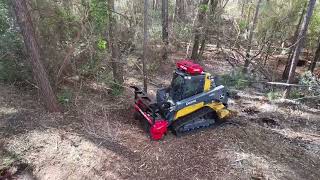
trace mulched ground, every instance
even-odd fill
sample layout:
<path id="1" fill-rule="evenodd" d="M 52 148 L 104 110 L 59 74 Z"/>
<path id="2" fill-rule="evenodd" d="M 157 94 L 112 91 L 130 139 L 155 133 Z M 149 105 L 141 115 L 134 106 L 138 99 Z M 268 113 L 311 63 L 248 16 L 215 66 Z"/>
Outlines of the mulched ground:
<path id="1" fill-rule="evenodd" d="M 266 101 L 264 97 L 252 98 L 253 92 L 241 93 L 237 99 L 230 102 L 230 108 L 236 111 L 237 115 L 230 119 L 230 123 L 218 128 L 207 130 L 178 138 L 170 133 L 161 141 L 151 141 L 133 118 L 131 104 L 132 100 L 131 92 L 127 91 L 123 97 L 114 98 L 107 95 L 99 95 L 82 90 L 74 94 L 72 105 L 68 106 L 63 114 L 46 114 L 40 102 L 35 101 L 37 95 L 29 91 L 23 91 L 11 86 L 0 84 L 0 156 L 0 175 L 3 176 L 11 172 L 14 177 L 23 177 L 43 179 L 320 179 L 320 132 L 319 110 L 307 112 L 299 105 L 293 105 Z"/>

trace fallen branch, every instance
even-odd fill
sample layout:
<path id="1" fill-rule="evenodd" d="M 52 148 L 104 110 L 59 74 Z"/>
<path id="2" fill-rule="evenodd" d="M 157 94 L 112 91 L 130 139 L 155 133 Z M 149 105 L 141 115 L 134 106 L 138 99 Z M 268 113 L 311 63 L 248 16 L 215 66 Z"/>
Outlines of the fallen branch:
<path id="1" fill-rule="evenodd" d="M 292 84 L 284 83 L 280 82 L 276 82 L 260 81 L 254 81 L 242 80 L 240 81 L 251 83 L 261 83 L 273 85 L 285 86 L 288 87 L 288 86 L 295 87 L 312 87 L 308 85 Z M 319 87 L 320 89 L 320 86 L 316 86 Z"/>
<path id="2" fill-rule="evenodd" d="M 311 87 L 307 85 L 292 84 L 285 83 L 279 82 L 266 82 L 266 84 L 275 85 L 283 86 L 290 87 Z"/>
<path id="3" fill-rule="evenodd" d="M 33 83 L 29 82 L 31 81 L 26 80 L 24 81 L 37 89 L 39 89 L 39 87 Z"/>

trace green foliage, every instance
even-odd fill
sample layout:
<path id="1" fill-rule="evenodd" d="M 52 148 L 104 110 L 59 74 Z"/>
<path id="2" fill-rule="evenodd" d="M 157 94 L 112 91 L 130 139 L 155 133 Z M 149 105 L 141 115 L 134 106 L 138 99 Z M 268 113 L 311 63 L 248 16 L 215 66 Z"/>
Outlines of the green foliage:
<path id="1" fill-rule="evenodd" d="M 107 6 L 107 1 L 103 0 L 91 0 L 91 1 L 90 5 L 89 3 L 90 9 L 89 17 L 90 21 L 94 23 L 96 32 L 100 33 L 105 31 L 108 19 L 109 13 Z"/>
<path id="2" fill-rule="evenodd" d="M 47 71 L 52 79 L 55 78 L 57 71 L 60 67 L 70 48 L 72 46 L 75 50 L 70 57 L 71 62 L 76 64 L 72 67 L 80 67 L 80 69 L 75 69 L 81 73 L 97 74 L 93 71 L 98 70 L 99 61 L 100 63 L 105 56 L 107 46 L 107 42 L 101 37 L 104 37 L 107 29 L 108 13 L 107 1 L 103 0 L 82 0 L 81 3 L 71 2 L 68 4 L 46 0 L 45 0 L 32 4 L 32 9 L 40 9 L 39 16 L 34 22 L 35 26 L 38 28 L 40 36 L 39 41 L 42 47 L 42 58 Z M 85 58 L 81 59 L 83 52 L 87 52 L 88 54 Z M 77 36 L 80 32 L 80 37 Z"/>
<path id="3" fill-rule="evenodd" d="M 10 22 L 8 20 L 8 9 L 7 4 L 6 4 L 2 1 L 0 1 L 0 35 L 6 32 L 10 27 Z"/>
<path id="4" fill-rule="evenodd" d="M 313 12 L 313 15 L 310 23 L 309 26 L 308 38 L 309 42 L 307 45 L 312 48 L 317 46 L 319 44 L 317 43 L 320 35 L 320 7 L 319 3 L 317 3 L 315 8 Z"/>
<path id="5" fill-rule="evenodd" d="M 301 0 L 294 0 L 291 2 L 285 1 L 281 1 L 271 0 L 265 2 L 261 8 L 261 12 L 259 16 L 257 37 L 260 43 L 265 43 L 266 39 L 273 43 L 280 43 L 285 40 L 291 38 L 295 30 L 295 25 L 300 17 L 299 12 L 301 12 L 304 4 Z"/>
<path id="6" fill-rule="evenodd" d="M 13 83 L 17 81 L 23 81 L 27 80 L 31 81 L 32 77 L 31 70 L 25 63 L 26 56 L 23 50 L 23 42 L 20 35 L 17 30 L 14 21 L 13 17 L 9 14 L 8 5 L 6 1 L 0 0 L 0 58 L 1 56 L 0 63 L 0 81 L 7 83 Z"/>
<path id="7" fill-rule="evenodd" d="M 42 44 L 48 46 L 58 48 L 60 48 L 56 46 L 61 46 L 65 44 L 65 42 L 69 41 L 75 37 L 80 28 L 79 24 L 80 18 L 75 15 L 70 13 L 69 11 L 55 3 L 45 0 L 37 2 L 33 7 L 36 8 L 42 9 L 39 20 L 34 22 L 38 27 L 41 34 L 41 38 Z M 52 15 L 48 18 L 44 11 L 52 12 Z"/>
<path id="8" fill-rule="evenodd" d="M 304 85 L 315 87 L 319 85 L 319 80 L 310 72 L 312 71 L 308 71 L 304 72 L 300 77 L 299 80 L 299 84 Z"/>
<path id="9" fill-rule="evenodd" d="M 296 99 L 301 98 L 305 96 L 304 94 L 306 94 L 304 92 L 298 89 L 295 89 L 291 90 L 291 91 L 289 95 L 289 99 Z"/>
<path id="10" fill-rule="evenodd" d="M 0 59 L 0 81 L 7 83 L 13 83 L 13 82 L 29 80 L 30 81 L 32 80 L 31 71 L 29 67 L 24 65 L 23 63 L 17 63 L 13 60 L 5 59 Z"/>
<path id="11" fill-rule="evenodd" d="M 114 80 L 112 72 L 110 69 L 99 69 L 101 70 L 97 71 L 96 77 L 96 81 L 103 84 L 109 86 L 107 87 L 111 87 L 111 95 L 116 97 L 122 95 L 123 91 L 124 91 L 123 87 L 119 84 L 115 83 Z"/>
<path id="12" fill-rule="evenodd" d="M 304 72 L 300 77 L 299 80 L 299 84 L 302 85 L 308 86 L 308 88 L 309 92 L 310 92 L 314 95 L 319 95 L 320 93 L 320 79 L 319 79 L 315 76 L 309 71 Z"/>
<path id="13" fill-rule="evenodd" d="M 10 16 L 8 9 L 9 8 L 5 1 L 1 0 L 0 1 L 0 56 L 3 54 L 10 52 L 13 54 L 20 52 L 19 56 L 23 53 L 21 53 L 22 45 L 22 41 L 16 29 L 13 17 Z"/>
<path id="14" fill-rule="evenodd" d="M 58 100 L 61 104 L 66 105 L 70 104 L 71 100 L 72 100 L 73 94 L 71 90 L 69 89 L 62 89 L 57 95 Z"/>
<path id="15" fill-rule="evenodd" d="M 174 27 L 174 31 L 177 37 L 177 40 L 182 41 L 186 41 L 188 42 L 192 36 L 193 28 L 192 24 L 188 24 L 181 22 L 176 22 L 176 25 Z"/>
<path id="16" fill-rule="evenodd" d="M 236 69 L 229 74 L 225 74 L 220 77 L 221 81 L 221 85 L 222 84 L 228 87 L 232 87 L 236 89 L 243 89 L 249 86 L 250 85 L 249 80 L 249 79 L 240 69 Z"/>
<path id="17" fill-rule="evenodd" d="M 21 161 L 22 159 L 20 155 L 14 152 L 10 152 L 5 150 L 5 148 L 1 149 L 0 150 L 0 159 L 1 157 L 0 166 L 0 172 L 2 175 L 2 171 L 6 169 L 13 168 L 11 167 L 13 163 Z"/>
<path id="18" fill-rule="evenodd" d="M 161 60 L 160 58 L 162 57 L 158 57 L 154 55 L 150 57 L 152 57 L 152 60 L 149 61 L 147 65 L 147 69 L 148 73 L 152 74 L 157 73 L 157 72 L 161 66 Z M 155 51 L 150 51 L 153 52 Z"/>
<path id="19" fill-rule="evenodd" d="M 162 39 L 162 19 L 161 12 L 160 10 L 152 9 L 150 12 L 150 23 L 149 28 L 150 40 L 159 41 L 163 40 Z"/>
<path id="20" fill-rule="evenodd" d="M 244 32 L 247 26 L 247 21 L 242 19 L 240 19 L 238 23 L 240 31 L 240 32 Z"/>
<path id="21" fill-rule="evenodd" d="M 85 77 L 96 77 L 96 76 L 99 71 L 101 63 L 101 59 L 97 56 L 95 56 L 86 63 L 82 65 L 81 66 L 78 71 L 79 71 L 80 75 L 84 76 Z"/>
<path id="22" fill-rule="evenodd" d="M 282 93 L 278 91 L 269 91 L 271 92 L 267 92 L 266 96 L 269 100 L 273 100 L 278 99 L 282 97 Z"/>
<path id="23" fill-rule="evenodd" d="M 209 8 L 210 7 L 206 4 L 201 4 L 199 7 L 199 11 L 200 13 L 204 13 L 208 12 Z"/>
<path id="24" fill-rule="evenodd" d="M 99 39 L 97 44 L 98 48 L 98 49 L 103 50 L 105 50 L 107 47 L 107 41 L 106 41 L 103 39 Z"/>
<path id="25" fill-rule="evenodd" d="M 123 95 L 122 94 L 124 90 L 125 89 L 121 86 L 117 84 L 114 84 L 111 86 L 112 92 L 111 91 L 112 96 L 118 97 L 117 96 Z"/>
<path id="26" fill-rule="evenodd" d="M 113 83 L 113 79 L 114 81 L 113 77 L 112 72 L 109 68 L 108 70 L 101 69 L 97 72 L 96 77 L 97 82 L 104 83 L 104 84 L 108 84 Z"/>

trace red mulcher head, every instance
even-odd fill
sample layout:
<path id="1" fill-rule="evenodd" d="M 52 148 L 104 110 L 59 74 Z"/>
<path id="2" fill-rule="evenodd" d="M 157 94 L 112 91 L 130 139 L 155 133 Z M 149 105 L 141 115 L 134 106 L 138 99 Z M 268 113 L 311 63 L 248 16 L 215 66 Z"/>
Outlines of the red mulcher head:
<path id="1" fill-rule="evenodd" d="M 134 107 L 136 112 L 139 116 L 139 119 L 145 121 L 141 123 L 146 124 L 146 129 L 150 135 L 152 140 L 158 140 L 162 139 L 164 135 L 167 131 L 168 123 L 169 122 L 161 117 L 161 116 L 158 112 L 158 108 L 156 103 L 153 103 L 151 99 L 141 90 L 137 87 L 133 86 L 131 86 L 135 91 L 135 102 Z"/>

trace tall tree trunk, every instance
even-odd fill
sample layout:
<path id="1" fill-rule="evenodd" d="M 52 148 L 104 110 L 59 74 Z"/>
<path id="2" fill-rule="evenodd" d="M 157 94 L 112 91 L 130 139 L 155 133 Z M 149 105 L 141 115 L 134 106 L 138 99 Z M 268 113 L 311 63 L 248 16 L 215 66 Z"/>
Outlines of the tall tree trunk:
<path id="1" fill-rule="evenodd" d="M 153 0 L 153 2 L 152 6 L 154 10 L 158 10 L 158 9 L 160 5 L 159 6 L 160 2 L 159 4 L 160 0 Z"/>
<path id="2" fill-rule="evenodd" d="M 168 24 L 168 17 L 169 19 L 168 10 L 168 0 L 162 0 L 162 39 L 164 43 L 164 49 L 163 58 L 164 62 L 167 62 L 168 56 L 168 49 L 169 41 Z"/>
<path id="3" fill-rule="evenodd" d="M 209 13 L 207 20 L 208 21 L 204 24 L 205 28 L 205 33 L 202 35 L 200 48 L 199 51 L 199 56 L 201 57 L 203 54 L 205 49 L 207 37 L 205 36 L 210 33 L 209 31 L 212 24 L 216 19 L 216 12 L 219 2 L 219 0 L 210 0 L 210 4 Z M 219 34 L 221 25 L 220 21 L 221 23 L 220 15 L 222 14 L 219 14 L 218 17 L 218 26 L 215 26 L 218 32 L 218 38 L 217 47 L 220 44 L 219 39 Z"/>
<path id="4" fill-rule="evenodd" d="M 298 39 L 297 38 L 299 34 L 300 27 L 303 19 L 306 12 L 306 10 L 308 3 L 306 2 L 303 7 L 302 14 L 301 14 L 297 25 L 296 28 L 293 38 L 292 37 L 293 41 L 290 50 L 285 68 L 282 75 L 282 79 L 284 80 L 288 78 L 289 72 L 290 67 L 293 54 L 294 48 L 295 50 L 296 45 L 295 45 Z"/>
<path id="5" fill-rule="evenodd" d="M 309 67 L 309 70 L 312 72 L 314 72 L 317 62 L 319 62 L 320 60 L 320 37 L 318 40 L 318 46 L 314 56 L 314 58 L 312 62 Z"/>
<path id="6" fill-rule="evenodd" d="M 241 15 L 240 15 L 242 19 L 244 16 L 245 5 L 248 3 L 244 2 L 244 0 L 241 1 L 238 2 L 240 2 L 239 6 L 241 6 Z"/>
<path id="7" fill-rule="evenodd" d="M 248 13 L 246 19 L 246 28 L 245 26 L 246 32 L 249 32 L 251 17 L 251 9 L 252 9 L 250 5 L 248 7 Z"/>
<path id="8" fill-rule="evenodd" d="M 175 19 L 179 18 L 178 19 L 178 20 L 184 22 L 186 20 L 185 17 L 186 16 L 185 9 L 185 0 L 176 0 L 175 15 Z"/>
<path id="9" fill-rule="evenodd" d="M 111 64 L 113 72 L 114 81 L 118 84 L 122 84 L 124 82 L 123 73 L 123 64 L 121 63 L 119 46 L 118 42 L 119 40 L 118 29 L 118 25 L 113 13 L 114 12 L 110 12 L 109 15 L 109 34 L 108 32 L 109 38 L 109 44 L 111 52 Z M 114 11 L 114 0 L 108 0 L 108 8 L 113 11 Z"/>
<path id="10" fill-rule="evenodd" d="M 142 60 L 143 68 L 143 77 L 144 91 L 147 92 L 147 80 L 146 63 L 147 59 L 148 41 L 148 23 L 149 23 L 148 19 L 149 15 L 148 14 L 149 3 L 148 1 L 150 0 L 144 0 L 144 33 L 143 50 L 143 56 Z"/>
<path id="11" fill-rule="evenodd" d="M 271 47 L 273 43 L 272 44 L 273 35 L 274 37 L 274 32 L 272 32 L 272 34 L 270 38 L 272 40 L 268 41 L 267 42 L 267 50 L 266 50 L 264 58 L 264 62 L 263 66 L 265 67 L 267 64 L 268 59 L 270 55 L 271 52 L 272 54 L 271 49 Z M 265 36 L 264 39 L 266 38 Z"/>
<path id="12" fill-rule="evenodd" d="M 205 7 L 204 9 L 203 7 L 208 5 L 209 1 L 210 0 L 202 0 L 202 1 L 199 6 L 198 22 L 197 26 L 195 30 L 195 34 L 193 46 L 191 58 L 192 59 L 196 61 L 199 61 L 199 50 L 201 38 L 202 33 L 204 33 L 202 29 L 203 29 L 203 25 L 205 22 L 206 13 L 207 13 L 205 9 L 204 11 Z"/>
<path id="13" fill-rule="evenodd" d="M 28 10 L 26 0 L 11 0 L 16 17 L 16 18 L 22 34 L 26 48 L 30 57 L 30 61 L 32 66 L 33 75 L 36 82 L 39 87 L 39 90 L 43 101 L 48 111 L 53 112 L 61 112 L 55 95 L 50 84 L 47 74 L 44 68 L 40 59 L 40 55 L 39 46 L 36 38 L 34 29 L 31 17 Z"/>
<path id="14" fill-rule="evenodd" d="M 152 7 L 155 11 L 155 8 L 156 10 L 157 0 L 153 0 L 152 3 Z"/>
<path id="15" fill-rule="evenodd" d="M 258 20 L 258 18 L 260 7 L 262 0 L 258 0 L 256 7 L 255 13 L 252 25 L 249 32 L 248 44 L 246 52 L 246 58 L 243 71 L 245 72 L 243 73 L 247 73 L 250 62 L 249 63 L 251 49 L 252 47 L 252 41 L 254 33 L 254 31 L 256 27 Z"/>
<path id="16" fill-rule="evenodd" d="M 314 5 L 315 7 L 316 0 L 310 0 L 309 3 L 306 15 L 304 18 L 303 23 L 298 36 L 298 40 L 292 59 L 291 66 L 289 72 L 289 76 L 287 82 L 289 84 L 291 84 L 293 82 L 295 74 L 296 67 L 299 59 L 300 53 L 304 45 L 305 38 L 308 27 L 311 17 L 313 13 Z M 290 92 L 291 88 L 289 85 L 285 90 L 283 96 L 283 98 L 287 98 Z"/>

